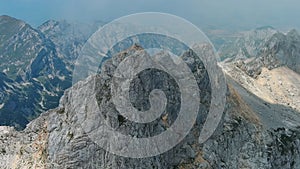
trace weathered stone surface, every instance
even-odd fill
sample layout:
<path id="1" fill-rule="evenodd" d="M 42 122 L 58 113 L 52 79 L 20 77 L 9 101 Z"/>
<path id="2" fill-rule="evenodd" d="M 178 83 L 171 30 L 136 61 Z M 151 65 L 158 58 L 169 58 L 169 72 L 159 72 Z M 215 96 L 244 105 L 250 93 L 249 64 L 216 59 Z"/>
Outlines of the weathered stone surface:
<path id="1" fill-rule="evenodd" d="M 176 116 L 175 110 L 179 102 L 171 102 L 172 106 L 167 107 L 167 111 L 151 125 L 135 124 L 121 117 L 115 108 L 111 100 L 110 85 L 112 74 L 118 64 L 129 55 L 133 55 L 137 53 L 142 56 L 145 52 L 140 48 L 136 46 L 115 56 L 104 65 L 100 74 L 89 78 L 76 84 L 70 89 L 66 91 L 60 102 L 60 106 L 43 114 L 31 122 L 24 131 L 19 132 L 7 127 L 1 127 L 0 138 L 0 168 L 191 168 L 228 168 L 232 169 L 245 168 L 299 168 L 300 139 L 298 123 L 300 119 L 300 114 L 294 111 L 290 112 L 294 118 L 289 122 L 295 125 L 293 127 L 276 119 L 271 122 L 267 115 L 277 116 L 277 111 L 271 111 L 275 106 L 269 107 L 261 101 L 255 102 L 259 98 L 249 93 L 237 83 L 233 81 L 228 81 L 227 101 L 223 119 L 212 138 L 203 144 L 198 143 L 199 133 L 208 111 L 211 90 L 208 76 L 202 63 L 194 57 L 185 58 L 189 55 L 194 55 L 191 51 L 187 52 L 183 58 L 190 67 L 196 78 L 198 84 L 201 89 L 201 107 L 196 123 L 191 131 L 183 141 L 171 150 L 155 157 L 138 159 L 121 157 L 108 152 L 93 142 L 88 134 L 101 124 L 96 118 L 90 118 L 87 114 L 96 111 L 99 106 L 99 111 L 105 115 L 108 124 L 117 131 L 133 136 L 142 137 L 159 133 L 171 125 Z M 138 92 L 149 90 L 149 86 L 139 86 L 140 82 L 146 81 L 156 83 L 158 79 L 152 79 L 142 75 L 131 85 L 137 91 L 130 94 L 135 104 L 142 109 L 146 109 L 149 104 L 145 99 L 146 96 Z M 157 76 L 165 78 L 168 89 L 171 96 L 178 100 L 176 85 L 162 73 L 158 71 Z M 95 93 L 97 99 L 95 103 L 90 101 Z M 257 108 L 264 109 L 266 114 L 260 114 Z M 86 128 L 82 128 L 83 123 L 87 124 Z"/>

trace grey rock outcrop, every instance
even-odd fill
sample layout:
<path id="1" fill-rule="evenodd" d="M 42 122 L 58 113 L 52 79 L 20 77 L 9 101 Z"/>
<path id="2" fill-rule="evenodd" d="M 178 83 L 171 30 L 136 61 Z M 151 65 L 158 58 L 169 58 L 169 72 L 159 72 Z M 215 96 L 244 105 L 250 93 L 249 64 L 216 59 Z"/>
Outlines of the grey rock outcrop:
<path id="1" fill-rule="evenodd" d="M 24 131 L 18 132 L 6 127 L 2 128 L 0 134 L 0 162 L 0 168 L 172 168 L 191 168 L 228 168 L 232 169 L 245 168 L 295 168 L 299 166 L 300 143 L 299 126 L 300 116 L 299 112 L 291 111 L 289 115 L 294 118 L 288 123 L 283 123 L 276 119 L 271 122 L 267 117 L 271 114 L 275 116 L 279 112 L 271 111 L 275 106 L 266 105 L 255 96 L 250 94 L 236 82 L 229 80 L 228 84 L 227 101 L 223 119 L 213 136 L 203 144 L 198 143 L 199 132 L 206 117 L 210 101 L 211 88 L 205 68 L 201 62 L 194 57 L 191 51 L 184 54 L 183 58 L 190 67 L 197 80 L 198 85 L 201 89 L 201 106 L 196 123 L 190 133 L 173 149 L 155 157 L 135 159 L 122 157 L 109 153 L 92 141 L 87 132 L 99 127 L 99 121 L 95 118 L 88 118 L 87 114 L 95 111 L 99 105 L 101 112 L 105 115 L 107 124 L 117 131 L 138 137 L 143 137 L 163 132 L 176 118 L 177 103 L 171 103 L 166 112 L 152 124 L 148 126 L 133 123 L 120 116 L 111 101 L 110 84 L 113 72 L 122 60 L 131 55 L 146 55 L 145 51 L 139 47 L 135 46 L 128 50 L 120 53 L 105 62 L 99 75 L 90 77 L 84 81 L 80 81 L 70 89 L 66 91 L 60 102 L 59 107 L 44 113 L 39 117 L 31 122 Z M 176 86 L 169 77 L 160 72 L 156 72 L 156 76 L 164 78 L 154 78 L 141 74 L 132 85 L 135 92 L 131 93 L 132 101 L 140 109 L 146 109 L 149 104 L 146 93 L 151 89 L 151 85 L 147 86 L 140 86 L 141 83 L 146 81 L 153 85 L 157 83 L 159 79 L 166 79 L 166 89 L 174 100 L 178 99 Z M 82 128 L 84 122 L 90 125 L 90 130 Z M 90 99 L 96 93 L 97 102 L 90 102 Z M 258 109 L 265 110 L 265 114 L 260 114 Z M 188 55 L 191 59 L 184 59 Z"/>

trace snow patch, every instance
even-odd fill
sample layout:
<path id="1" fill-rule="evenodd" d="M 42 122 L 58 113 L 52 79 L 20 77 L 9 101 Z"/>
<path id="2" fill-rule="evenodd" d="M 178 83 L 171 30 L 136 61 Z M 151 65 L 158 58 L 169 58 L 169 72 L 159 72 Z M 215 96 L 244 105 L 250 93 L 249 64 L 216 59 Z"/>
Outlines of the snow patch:
<path id="1" fill-rule="evenodd" d="M 8 71 L 9 73 L 9 68 L 7 68 L 3 70 L 3 73 L 7 74 Z"/>

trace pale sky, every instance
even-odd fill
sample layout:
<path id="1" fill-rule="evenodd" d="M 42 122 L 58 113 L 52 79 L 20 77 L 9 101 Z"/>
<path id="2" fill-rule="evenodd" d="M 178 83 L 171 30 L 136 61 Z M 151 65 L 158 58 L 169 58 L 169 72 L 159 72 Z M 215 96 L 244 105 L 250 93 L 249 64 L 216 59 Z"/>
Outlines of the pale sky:
<path id="1" fill-rule="evenodd" d="M 63 19 L 82 22 L 99 20 L 104 21 L 109 21 L 125 15 L 140 12 L 163 12 L 177 15 L 186 19 L 200 27 L 214 26 L 221 29 L 226 28 L 232 29 L 247 28 L 252 28 L 269 25 L 278 28 L 284 28 L 289 27 L 296 28 L 300 27 L 300 0 L 46 0 L 0 0 L 0 15 L 9 15 L 24 20 L 35 27 L 50 19 L 60 20 Z"/>

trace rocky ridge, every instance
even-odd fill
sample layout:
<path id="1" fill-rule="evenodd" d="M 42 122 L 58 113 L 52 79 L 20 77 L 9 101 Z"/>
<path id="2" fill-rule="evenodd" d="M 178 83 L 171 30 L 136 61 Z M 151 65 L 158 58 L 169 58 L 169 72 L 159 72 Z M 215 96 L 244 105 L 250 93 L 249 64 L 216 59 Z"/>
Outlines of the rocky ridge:
<path id="1" fill-rule="evenodd" d="M 252 56 L 251 58 L 245 59 L 240 59 L 236 61 L 236 65 L 243 70 L 249 75 L 255 78 L 261 73 L 263 66 L 270 70 L 278 67 L 285 66 L 298 73 L 300 73 L 299 63 L 300 63 L 299 57 L 300 53 L 299 48 L 300 40 L 300 36 L 296 30 L 292 30 L 285 34 L 279 32 L 275 33 L 260 49 L 260 52 L 256 55 Z"/>
<path id="2" fill-rule="evenodd" d="M 203 110 L 190 134 L 175 148 L 161 155 L 149 158 L 139 159 L 134 159 L 116 156 L 106 151 L 91 141 L 91 140 L 81 127 L 82 121 L 88 121 L 92 125 L 97 124 L 91 119 L 86 119 L 78 114 L 95 110 L 95 106 L 99 105 L 109 120 L 112 127 L 121 132 L 138 136 L 140 132 L 145 133 L 150 132 L 160 132 L 171 122 L 175 114 L 169 114 L 167 122 L 163 117 L 157 121 L 158 128 L 135 128 L 132 123 L 116 116 L 116 110 L 111 106 L 109 84 L 110 75 L 117 64 L 127 56 L 137 54 L 141 56 L 146 53 L 142 49 L 134 47 L 115 56 L 104 65 L 100 74 L 78 83 L 70 89 L 65 92 L 58 108 L 48 111 L 30 123 L 24 131 L 18 132 L 9 127 L 2 128 L 0 137 L 1 145 L 1 161 L 9 161 L 1 164 L 1 168 L 75 168 L 157 168 L 300 168 L 299 132 L 300 113 L 287 107 L 260 101 L 258 97 L 252 94 L 233 79 L 229 78 L 227 100 L 223 121 L 219 126 L 213 137 L 201 145 L 197 141 L 202 122 L 205 118 L 205 111 L 208 103 L 203 99 Z M 80 104 L 72 104 L 72 99 L 75 95 L 81 98 L 83 93 L 87 98 L 95 92 L 93 88 L 93 80 L 96 80 L 97 103 L 87 103 L 87 107 L 80 107 Z M 205 70 L 200 71 L 202 66 L 196 66 L 194 72 L 204 72 L 198 75 L 205 81 L 201 86 L 208 97 L 210 92 L 205 76 Z M 282 121 L 282 116 L 293 117 L 288 121 Z M 190 65 L 200 64 L 194 61 Z M 138 130 L 131 134 L 132 129 Z"/>
<path id="3" fill-rule="evenodd" d="M 223 119 L 213 136 L 203 144 L 198 143 L 199 133 L 207 114 L 211 90 L 205 68 L 201 62 L 193 57 L 193 52 L 189 51 L 184 53 L 182 57 L 192 70 L 201 89 L 201 109 L 195 125 L 186 138 L 170 151 L 154 157 L 138 159 L 121 157 L 110 153 L 92 141 L 87 131 L 81 127 L 83 123 L 90 124 L 91 129 L 99 127 L 99 122 L 95 119 L 86 117 L 99 106 L 109 125 L 114 129 L 119 132 L 137 137 L 146 137 L 160 133 L 167 129 L 173 123 L 177 116 L 178 102 L 177 89 L 173 79 L 160 72 L 146 72 L 140 75 L 132 84 L 131 96 L 133 104 L 142 110 L 148 108 L 147 94 L 154 85 L 162 83 L 169 88 L 161 88 L 177 102 L 170 103 L 163 115 L 152 124 L 148 125 L 135 124 L 122 117 L 114 107 L 111 100 L 110 85 L 112 74 L 118 64 L 125 58 L 132 55 L 143 56 L 148 54 L 141 47 L 134 46 L 125 51 L 120 51 L 118 46 L 110 59 L 106 60 L 102 67 L 101 73 L 78 83 L 71 88 L 65 91 L 57 108 L 49 110 L 30 122 L 24 130 L 18 132 L 12 127 L 0 126 L 0 168 L 192 168 L 300 168 L 300 140 L 299 87 L 298 46 L 299 36 L 295 30 L 285 34 L 280 33 L 269 27 L 264 27 L 248 33 L 232 44 L 222 49 L 224 58 L 229 58 L 221 65 L 227 74 L 228 84 L 227 101 Z M 0 115 L 7 121 L 17 127 L 26 124 L 41 111 L 56 107 L 58 100 L 68 84 L 73 62 L 88 35 L 85 28 L 76 30 L 74 26 L 65 22 L 49 21 L 36 29 L 21 21 L 7 16 L 1 16 L 0 39 L 4 45 L 0 46 L 1 58 L 16 57 L 15 61 L 22 55 L 26 56 L 23 64 L 14 62 L 9 69 L 2 65 L 0 76 Z M 15 124 L 8 120 L 20 115 L 19 108 L 26 111 L 24 116 Z M 90 98 L 96 92 L 97 103 L 92 103 L 87 99 L 85 106 L 81 106 L 82 98 Z M 151 86 L 145 87 L 140 85 L 150 81 Z M 148 76 L 147 73 L 156 73 L 156 76 Z M 24 108 L 16 105 L 31 105 Z M 130 41 L 127 45 L 133 45 L 134 41 Z M 29 49 L 27 45 L 37 45 Z M 23 54 L 17 51 L 28 51 Z M 170 49 L 174 49 L 173 42 Z M 18 73 L 8 73 L 12 71 Z"/>
<path id="4" fill-rule="evenodd" d="M 0 57 L 2 61 L 0 64 L 1 79 L 0 80 L 0 125 L 8 125 L 13 126 L 19 130 L 24 128 L 31 120 L 37 117 L 40 113 L 58 106 L 59 99 L 63 94 L 64 90 L 71 86 L 71 78 L 74 62 L 78 56 L 81 48 L 92 32 L 98 28 L 98 23 L 94 25 L 72 24 L 65 21 L 48 21 L 36 29 L 22 21 L 8 16 L 0 16 Z"/>
<path id="5" fill-rule="evenodd" d="M 233 60 L 246 59 L 253 57 L 256 57 L 267 42 L 271 39 L 274 34 L 278 33 L 278 31 L 273 28 L 269 26 L 264 26 L 266 27 L 261 27 L 254 30 L 237 33 L 234 38 L 226 40 L 222 46 L 218 49 L 218 52 L 222 60 L 229 62 Z"/>

